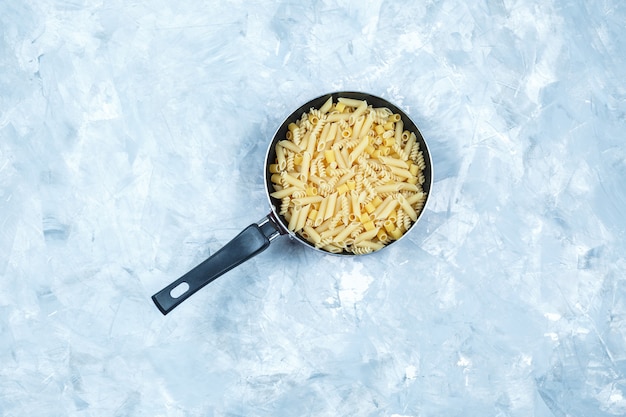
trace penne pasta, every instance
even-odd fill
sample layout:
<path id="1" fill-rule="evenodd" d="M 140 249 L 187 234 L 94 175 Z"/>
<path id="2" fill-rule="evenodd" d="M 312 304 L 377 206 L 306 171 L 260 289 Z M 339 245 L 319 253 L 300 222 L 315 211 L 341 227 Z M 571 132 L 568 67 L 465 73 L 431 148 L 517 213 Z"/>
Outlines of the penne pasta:
<path id="1" fill-rule="evenodd" d="M 350 192 L 351 205 L 352 213 L 355 217 L 355 218 L 360 219 L 361 215 L 361 213 L 358 194 L 355 190 Z"/>
<path id="2" fill-rule="evenodd" d="M 384 245 L 383 243 L 372 241 L 374 240 L 364 240 L 354 244 L 360 248 L 368 248 L 373 250 L 377 250 L 381 249 Z"/>
<path id="3" fill-rule="evenodd" d="M 356 121 L 352 129 L 352 138 L 360 138 L 360 133 L 364 123 L 365 119 L 362 115 Z"/>
<path id="4" fill-rule="evenodd" d="M 388 201 L 377 208 L 373 214 L 376 219 L 387 219 L 392 212 L 399 205 L 399 201 L 392 196 L 388 196 Z"/>
<path id="5" fill-rule="evenodd" d="M 332 113 L 326 118 L 327 122 L 337 122 L 343 120 L 347 121 L 349 119 L 350 115 L 351 114 L 339 113 Z"/>
<path id="6" fill-rule="evenodd" d="M 298 214 L 293 231 L 297 231 L 302 230 L 306 223 L 306 220 L 308 216 L 311 206 L 310 204 L 307 205 L 302 207 L 298 212 Z"/>
<path id="7" fill-rule="evenodd" d="M 307 234 L 308 236 L 308 241 L 309 239 L 312 243 L 317 244 L 321 241 L 321 237 L 319 233 L 312 227 L 308 225 L 305 225 L 303 229 Z"/>
<path id="8" fill-rule="evenodd" d="M 277 166 L 278 172 L 285 170 L 287 166 L 287 162 L 285 154 L 285 148 L 281 146 L 278 146 L 276 150 L 277 160 Z"/>
<path id="9" fill-rule="evenodd" d="M 402 156 L 404 160 L 408 160 L 410 153 L 411 150 L 416 141 L 416 137 L 414 133 L 412 132 L 411 131 L 409 138 L 406 143 L 403 150 L 403 154 Z"/>
<path id="10" fill-rule="evenodd" d="M 359 223 L 355 222 L 350 224 L 344 228 L 334 237 L 333 241 L 336 242 L 342 242 L 355 230 L 360 226 Z"/>
<path id="11" fill-rule="evenodd" d="M 285 171 L 284 170 L 281 174 L 281 180 L 288 184 L 290 184 L 299 188 L 303 190 L 307 187 L 306 186 L 305 182 L 304 182 L 299 179 L 298 179 Z"/>
<path id="12" fill-rule="evenodd" d="M 319 108 L 320 113 L 324 114 L 329 112 L 332 107 L 333 103 L 332 96 Z"/>
<path id="13" fill-rule="evenodd" d="M 309 196 L 301 198 L 294 199 L 293 202 L 296 205 L 304 206 L 305 205 L 322 202 L 325 199 L 321 196 L 317 195 L 313 196 Z"/>
<path id="14" fill-rule="evenodd" d="M 270 193 L 270 196 L 278 199 L 282 199 L 290 196 L 296 191 L 300 189 L 296 187 L 289 187 L 287 188 Z"/>
<path id="15" fill-rule="evenodd" d="M 362 137 L 368 136 L 373 123 L 373 119 L 371 115 L 372 114 L 368 114 L 365 119 L 359 133 L 359 138 L 364 138 Z"/>
<path id="16" fill-rule="evenodd" d="M 426 196 L 423 192 L 419 192 L 405 199 L 411 205 L 413 205 L 424 201 Z"/>
<path id="17" fill-rule="evenodd" d="M 416 212 L 408 202 L 403 195 L 399 194 L 396 197 L 399 204 L 405 212 L 412 219 L 410 220 L 416 221 L 417 219 L 417 214 Z"/>
<path id="18" fill-rule="evenodd" d="M 408 169 L 395 166 L 389 166 L 390 171 L 396 176 L 406 178 L 407 180 L 413 178 L 414 176 Z"/>
<path id="19" fill-rule="evenodd" d="M 333 149 L 334 156 L 334 160 L 336 161 L 338 166 L 341 168 L 347 169 L 347 164 L 338 146 L 334 146 Z"/>
<path id="20" fill-rule="evenodd" d="M 277 143 L 277 146 L 283 148 L 288 149 L 296 153 L 300 153 L 302 150 L 297 144 L 291 141 L 287 140 L 282 140 Z"/>
<path id="21" fill-rule="evenodd" d="M 401 119 L 395 124 L 394 135 L 395 142 L 399 147 L 402 143 L 403 123 Z"/>
<path id="22" fill-rule="evenodd" d="M 312 154 L 311 154 L 308 150 L 303 153 L 302 163 L 300 164 L 301 166 L 301 170 L 299 174 L 299 178 L 302 183 L 303 183 L 305 188 L 306 188 L 306 181 L 307 183 L 309 173 L 311 157 Z M 298 184 L 293 184 L 296 185 Z"/>
<path id="23" fill-rule="evenodd" d="M 333 216 L 335 213 L 335 209 L 338 195 L 337 191 L 329 196 L 327 205 L 326 206 L 325 213 L 323 219 L 326 220 Z"/>
<path id="24" fill-rule="evenodd" d="M 360 100 L 347 98 L 339 97 L 338 99 L 338 103 L 343 104 L 348 107 L 352 107 L 357 108 L 362 105 L 367 105 L 366 101 Z"/>
<path id="25" fill-rule="evenodd" d="M 360 116 L 363 115 L 367 108 L 367 103 L 366 101 L 362 101 L 357 107 L 348 120 L 350 125 L 353 125 Z"/>
<path id="26" fill-rule="evenodd" d="M 378 229 L 373 228 L 369 230 L 362 233 L 358 235 L 354 238 L 354 244 L 357 244 L 363 241 L 372 239 L 377 236 L 378 230 Z"/>
<path id="27" fill-rule="evenodd" d="M 407 162 L 404 160 L 392 157 L 385 156 L 381 156 L 378 158 L 380 162 L 390 167 L 397 167 L 401 168 L 408 169 L 410 168 Z"/>
<path id="28" fill-rule="evenodd" d="M 400 190 L 400 184 L 398 183 L 391 183 L 389 184 L 381 185 L 374 188 L 375 192 L 381 194 L 399 192 Z"/>
<path id="29" fill-rule="evenodd" d="M 294 207 L 294 211 L 290 213 L 290 216 L 288 224 L 288 229 L 291 231 L 295 231 L 296 225 L 298 221 L 300 209 L 298 205 L 297 207 Z"/>
<path id="30" fill-rule="evenodd" d="M 348 162 L 349 165 L 352 165 L 358 158 L 363 152 L 368 145 L 369 143 L 369 138 L 366 136 L 362 138 L 358 144 L 354 149 L 349 155 Z"/>

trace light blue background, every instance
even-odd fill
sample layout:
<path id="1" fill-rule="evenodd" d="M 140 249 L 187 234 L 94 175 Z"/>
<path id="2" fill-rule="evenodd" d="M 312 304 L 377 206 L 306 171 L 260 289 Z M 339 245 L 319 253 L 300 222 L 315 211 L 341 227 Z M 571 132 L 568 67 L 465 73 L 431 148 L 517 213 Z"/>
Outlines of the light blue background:
<path id="1" fill-rule="evenodd" d="M 617 416 L 626 414 L 626 85 L 626 3 L 619 0 L 367 1 L 240 1 L 4 0 L 0 2 L 0 416 L 377 416 L 410 417 L 451 416 Z M 325 256 L 281 237 L 265 252 L 205 288 L 167 316 L 160 315 L 149 297 L 225 244 L 242 229 L 269 213 L 262 175 L 266 147 L 285 116 L 311 98 L 336 90 L 366 91 L 387 98 L 411 114 L 429 144 L 435 168 L 434 192 L 422 219 L 407 238 L 378 254 L 352 259 Z"/>

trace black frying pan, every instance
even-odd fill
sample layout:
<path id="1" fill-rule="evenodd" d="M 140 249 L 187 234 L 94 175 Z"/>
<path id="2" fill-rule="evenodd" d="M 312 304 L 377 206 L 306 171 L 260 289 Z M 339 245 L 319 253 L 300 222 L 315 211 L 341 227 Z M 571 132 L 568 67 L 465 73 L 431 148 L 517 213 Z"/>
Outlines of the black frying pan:
<path id="1" fill-rule="evenodd" d="M 163 314 L 167 314 L 173 309 L 197 291 L 220 276 L 266 249 L 274 239 L 282 235 L 286 235 L 308 247 L 326 254 L 331 253 L 320 249 L 297 234 L 288 230 L 286 221 L 278 212 L 281 202 L 269 195 L 274 191 L 270 178 L 269 167 L 276 159 L 276 145 L 278 141 L 285 139 L 289 124 L 298 120 L 304 112 L 308 112 L 312 108 L 319 109 L 332 95 L 335 102 L 340 97 L 363 100 L 374 107 L 385 107 L 400 115 L 404 124 L 404 129 L 415 133 L 420 149 L 423 153 L 426 166 L 423 173 L 425 181 L 421 186 L 429 199 L 433 178 L 432 162 L 428 147 L 417 127 L 405 112 L 385 99 L 361 92 L 335 92 L 318 97 L 305 103 L 289 115 L 278 129 L 269 145 L 266 156 L 264 173 L 266 194 L 270 203 L 271 212 L 259 222 L 251 224 L 216 253 L 184 275 L 152 296 L 153 301 Z M 352 253 L 345 251 L 335 254 L 341 256 L 356 256 Z M 416 224 L 424 210 L 422 209 L 409 230 Z M 384 247 L 398 242 L 393 240 Z"/>

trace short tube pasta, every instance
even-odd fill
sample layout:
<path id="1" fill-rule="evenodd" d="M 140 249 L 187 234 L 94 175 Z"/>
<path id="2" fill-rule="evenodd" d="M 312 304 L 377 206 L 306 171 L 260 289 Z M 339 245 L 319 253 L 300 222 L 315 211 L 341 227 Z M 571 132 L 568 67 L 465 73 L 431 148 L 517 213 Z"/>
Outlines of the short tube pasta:
<path id="1" fill-rule="evenodd" d="M 299 205 L 303 206 L 308 204 L 312 204 L 321 202 L 323 199 L 323 197 L 318 195 L 314 195 L 316 196 L 310 196 L 299 198 L 297 198 L 293 200 L 294 205 Z"/>
<path id="2" fill-rule="evenodd" d="M 270 196 L 271 196 L 278 199 L 283 199 L 283 198 L 291 196 L 292 194 L 298 190 L 298 188 L 296 187 L 289 187 L 284 189 L 278 190 L 270 194 Z"/>
<path id="3" fill-rule="evenodd" d="M 360 225 L 358 222 L 354 222 L 347 226 L 339 233 L 334 237 L 334 241 L 338 243 L 341 242 L 345 241 L 345 240 L 353 231 L 357 229 Z"/>
<path id="4" fill-rule="evenodd" d="M 332 97 L 328 97 L 330 98 L 319 108 L 320 113 L 324 114 L 329 112 L 332 107 L 333 103 Z"/>
<path id="5" fill-rule="evenodd" d="M 277 146 L 279 146 L 292 151 L 293 152 L 298 153 L 302 151 L 302 149 L 295 143 L 289 140 L 283 140 L 278 142 Z"/>
<path id="6" fill-rule="evenodd" d="M 356 244 L 360 243 L 364 241 L 370 240 L 376 237 L 379 229 L 375 228 L 373 228 L 360 234 L 355 237 L 354 242 Z"/>
<path id="7" fill-rule="evenodd" d="M 306 186 L 305 182 L 302 181 L 293 176 L 286 171 L 282 171 L 284 172 L 281 172 L 281 180 L 300 189 L 305 190 Z"/>
<path id="8" fill-rule="evenodd" d="M 405 212 L 410 217 L 412 221 L 416 221 L 417 219 L 417 213 L 402 194 L 400 194 L 396 197 L 399 204 Z"/>
<path id="9" fill-rule="evenodd" d="M 301 208 L 298 213 L 297 219 L 295 223 L 294 231 L 298 231 L 302 230 L 306 223 L 306 220 L 308 216 L 308 214 L 311 208 L 310 204 Z"/>
<path id="10" fill-rule="evenodd" d="M 363 152 L 368 145 L 369 143 L 369 137 L 365 135 L 360 141 L 353 151 L 349 154 L 348 163 L 350 165 L 354 164 L 354 163 Z"/>
<path id="11" fill-rule="evenodd" d="M 318 248 L 333 253 L 365 254 L 378 250 L 390 242 L 399 239 L 417 219 L 424 206 L 427 196 L 422 187 L 426 167 L 423 154 L 419 149 L 415 132 L 407 131 L 401 117 L 387 109 L 374 108 L 366 101 L 340 97 L 335 101 L 329 99 L 318 109 L 312 108 L 288 126 L 288 134 L 276 143 L 276 160 L 268 162 L 269 178 L 275 189 L 269 194 L 280 201 L 280 214 L 288 223 L 288 229 Z"/>
<path id="12" fill-rule="evenodd" d="M 391 170 L 391 167 L 396 167 L 400 168 L 409 169 L 410 168 L 408 164 L 405 160 L 399 158 L 395 158 L 386 156 L 380 156 L 378 159 L 384 164 L 388 166 Z"/>
<path id="13" fill-rule="evenodd" d="M 334 212 L 335 214 L 335 210 L 338 194 L 338 193 L 336 192 L 332 194 L 327 198 L 328 201 L 323 219 L 326 220 L 333 216 Z"/>
<path id="14" fill-rule="evenodd" d="M 382 209 L 375 215 L 376 219 L 385 219 L 385 220 L 389 218 L 389 216 L 399 203 L 398 200 L 390 196 L 390 200 L 387 204 L 383 206 L 381 205 Z"/>

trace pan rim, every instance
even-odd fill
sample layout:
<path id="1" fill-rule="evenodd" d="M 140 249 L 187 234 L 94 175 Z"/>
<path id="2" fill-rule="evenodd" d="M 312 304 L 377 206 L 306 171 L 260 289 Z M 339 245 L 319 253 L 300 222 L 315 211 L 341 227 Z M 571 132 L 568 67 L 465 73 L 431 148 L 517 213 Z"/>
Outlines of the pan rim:
<path id="1" fill-rule="evenodd" d="M 295 240 L 316 251 L 329 255 L 340 256 L 361 256 L 365 254 L 356 254 L 346 251 L 335 253 L 317 247 L 295 232 L 289 230 L 282 216 L 278 213 L 276 202 L 270 195 L 270 175 L 269 170 L 270 158 L 278 141 L 281 131 L 285 130 L 289 123 L 296 121 L 304 111 L 308 111 L 317 102 L 325 102 L 331 95 L 334 101 L 339 97 L 363 99 L 365 97 L 384 104 L 391 109 L 399 113 L 405 125 L 411 126 L 418 139 L 426 164 L 427 180 L 423 185 L 427 192 L 423 207 L 418 214 L 417 218 L 400 238 L 387 243 L 381 249 L 366 254 L 371 254 L 380 252 L 395 243 L 400 241 L 413 230 L 424 214 L 431 197 L 434 180 L 434 172 L 431 153 L 427 143 L 417 125 L 405 110 L 386 98 L 369 93 L 359 91 L 348 90 L 344 91 L 336 91 L 317 96 L 303 103 L 289 114 L 276 129 L 269 143 L 265 155 L 263 176 L 264 180 L 265 193 L 269 203 L 271 211 L 270 216 L 279 228 L 280 234 L 288 235 L 291 240 Z"/>

